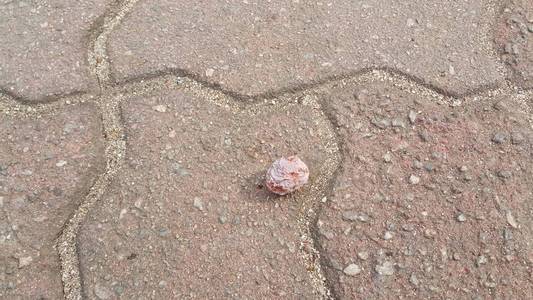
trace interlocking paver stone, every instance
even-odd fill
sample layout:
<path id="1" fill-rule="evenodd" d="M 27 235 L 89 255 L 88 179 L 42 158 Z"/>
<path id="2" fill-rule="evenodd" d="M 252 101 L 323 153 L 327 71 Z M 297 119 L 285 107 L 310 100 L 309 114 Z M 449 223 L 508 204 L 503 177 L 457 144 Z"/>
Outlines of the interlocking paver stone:
<path id="1" fill-rule="evenodd" d="M 496 42 L 500 48 L 503 60 L 510 66 L 514 73 L 514 79 L 520 84 L 526 87 L 533 87 L 533 2 L 529 0 L 514 0 L 507 2 L 503 9 L 502 16 L 500 17 L 498 26 L 496 29 Z"/>
<path id="2" fill-rule="evenodd" d="M 173 68 L 187 69 L 202 79 L 219 84 L 226 89 L 250 95 L 277 90 L 373 66 L 395 68 L 454 93 L 464 93 L 481 86 L 494 84 L 502 79 L 492 49 L 492 25 L 497 17 L 494 1 L 466 0 L 457 1 L 435 0 L 419 2 L 407 1 L 251 1 L 174 1 L 166 0 L 155 3 L 148 1 L 140 2 L 117 30 L 111 34 L 109 50 L 115 77 L 122 79 Z"/>
<path id="3" fill-rule="evenodd" d="M 97 17 L 103 13 L 110 0 L 54 1 L 0 1 L 0 33 L 2 42 L 0 44 L 0 88 L 4 89 L 13 94 L 33 100 L 41 99 L 54 94 L 63 94 L 86 90 L 95 82 L 87 69 L 87 58 L 88 30 Z"/>
<path id="4" fill-rule="evenodd" d="M 323 100 L 331 104 L 331 110 L 339 125 L 339 134 L 345 145 L 343 167 L 330 198 L 321 211 L 317 225 L 328 277 L 337 296 L 344 299 L 358 298 L 385 299 L 401 297 L 408 298 L 510 298 L 523 299 L 532 296 L 533 234 L 533 189 L 533 131 L 527 119 L 532 115 L 526 104 L 512 95 L 473 98 L 458 106 L 439 104 L 431 96 L 408 93 L 387 83 L 380 82 L 361 86 L 339 85 L 323 93 Z M 346 267 L 356 263 L 362 270 L 355 275 L 346 276 Z"/>
<path id="5" fill-rule="evenodd" d="M 2 115 L 0 125 L 0 299 L 60 299 L 62 295 L 61 275 L 57 253 L 52 247 L 64 223 L 84 197 L 91 183 L 104 166 L 103 153 L 99 122 L 96 112 L 92 107 L 84 105 L 65 109 L 57 114 L 44 116 L 34 120 Z"/>
<path id="6" fill-rule="evenodd" d="M 527 299 L 533 292 L 533 121 L 531 91 L 522 89 L 533 87 L 533 1 L 517 0 L 337 1 L 222 1 L 0 0 L 0 100 L 5 111 L 0 120 L 0 299 L 63 299 L 61 277 L 69 298 L 78 298 L 80 283 L 88 299 L 207 299 L 230 298 L 259 299 L 317 299 L 330 287 L 335 299 L 439 298 L 498 298 Z M 270 193 L 265 186 L 265 173 L 275 159 L 297 155 L 310 167 L 309 184 L 285 197 Z M 63 227 L 108 163 L 109 185 L 95 185 L 88 199 L 96 201 L 79 210 L 64 245 L 63 271 L 54 244 Z M 79 92 L 102 93 L 95 101 L 106 109 L 101 121 L 97 109 L 74 96 L 60 100 L 57 95 Z M 227 95 L 275 95 L 254 103 L 237 102 Z M 151 75 L 179 70 L 182 77 L 170 85 L 167 78 Z M 24 100 L 58 103 L 26 107 Z M 449 99 L 442 94 L 472 94 L 465 98 Z M 337 166 L 339 151 L 343 159 L 337 175 L 329 176 Z M 150 76 L 149 80 L 120 84 L 128 79 Z M 218 86 L 231 93 L 217 91 L 195 80 Z M 110 147 L 105 152 L 103 134 L 107 135 Z M 80 224 L 76 245 L 71 240 Z M 127 144 L 124 156 L 122 124 Z M 99 90 L 96 75 L 105 82 Z M 320 268 L 328 279 L 322 283 Z M 303 92 L 283 94 L 295 88 Z"/>
<path id="7" fill-rule="evenodd" d="M 309 165 L 311 185 L 317 179 L 317 175 L 324 166 L 326 155 L 326 143 L 331 142 L 324 133 L 326 120 L 314 106 L 293 103 L 286 106 L 264 104 L 260 108 L 236 112 L 233 108 L 216 104 L 193 94 L 186 90 L 177 90 L 146 97 L 138 97 L 124 103 L 122 107 L 127 137 L 127 155 L 125 165 L 98 206 L 90 214 L 79 235 L 79 247 L 85 294 L 91 297 L 155 298 L 159 299 L 180 298 L 314 298 L 310 277 L 299 254 L 300 236 L 299 223 L 301 196 L 316 197 L 309 194 L 309 185 L 290 196 L 280 197 L 268 192 L 264 186 L 264 176 L 269 165 L 280 156 L 296 154 Z"/>

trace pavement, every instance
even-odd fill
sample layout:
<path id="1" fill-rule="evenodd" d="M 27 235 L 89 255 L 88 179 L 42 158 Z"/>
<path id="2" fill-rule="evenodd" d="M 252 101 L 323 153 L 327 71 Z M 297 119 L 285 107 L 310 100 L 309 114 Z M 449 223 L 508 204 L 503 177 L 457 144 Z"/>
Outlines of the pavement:
<path id="1" fill-rule="evenodd" d="M 22 1 L 0 0 L 0 299 L 410 299 L 531 299 L 533 292 L 533 26 L 533 2 L 528 0 L 326 1 L 150 1 L 140 0 Z M 265 189 L 264 176 L 274 159 L 297 154 L 311 170 L 308 184 L 290 195 L 278 196 Z"/>

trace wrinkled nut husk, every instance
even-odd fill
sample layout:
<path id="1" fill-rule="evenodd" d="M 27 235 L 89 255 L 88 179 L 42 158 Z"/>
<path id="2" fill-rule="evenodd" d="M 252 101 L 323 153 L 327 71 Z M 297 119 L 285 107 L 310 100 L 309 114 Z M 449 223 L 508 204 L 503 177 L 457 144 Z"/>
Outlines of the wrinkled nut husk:
<path id="1" fill-rule="evenodd" d="M 266 187 L 272 192 L 279 195 L 285 195 L 294 192 L 308 182 L 309 174 L 309 170 L 306 164 L 296 156 L 290 156 L 286 158 L 283 157 L 275 161 L 268 170 L 266 176 Z"/>

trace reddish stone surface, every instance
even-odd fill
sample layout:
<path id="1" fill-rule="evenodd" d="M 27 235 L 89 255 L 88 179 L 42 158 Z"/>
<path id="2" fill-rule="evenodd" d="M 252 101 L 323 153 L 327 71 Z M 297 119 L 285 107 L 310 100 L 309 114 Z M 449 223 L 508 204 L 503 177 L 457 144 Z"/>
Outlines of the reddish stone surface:
<path id="1" fill-rule="evenodd" d="M 278 197 L 267 191 L 264 185 L 264 172 L 275 158 L 296 153 L 309 164 L 309 169 L 321 169 L 325 161 L 327 137 L 323 135 L 325 119 L 311 106 L 291 104 L 286 107 L 267 105 L 240 112 L 236 112 L 184 91 L 160 92 L 152 97 L 138 97 L 127 101 L 122 107 L 127 137 L 127 156 L 125 165 L 98 206 L 90 214 L 81 231 L 79 242 L 84 290 L 89 298 L 107 294 L 111 298 L 174 298 L 315 298 L 310 277 L 299 254 L 300 228 L 299 222 L 301 195 L 310 196 L 307 189 L 316 178 L 310 177 L 310 183 L 292 196 Z"/>
<path id="2" fill-rule="evenodd" d="M 531 88 L 533 85 L 533 2 L 529 0 L 512 0 L 507 2 L 503 7 L 499 21 L 495 31 L 495 40 L 499 48 L 503 61 L 507 63 L 513 72 L 513 80 L 522 86 Z"/>
<path id="3" fill-rule="evenodd" d="M 0 299 L 59 299 L 63 297 L 58 257 L 53 245 L 64 223 L 84 197 L 90 185 L 104 166 L 101 130 L 96 110 L 87 105 L 66 108 L 58 114 L 44 115 L 37 119 L 1 115 L 0 130 Z"/>
<path id="4" fill-rule="evenodd" d="M 46 0 L 42 1 L 0 1 L 0 33 L 2 41 L 0 45 L 0 88 L 4 89 L 10 93 L 32 100 L 40 100 L 48 96 L 56 94 L 63 94 L 86 90 L 95 83 L 88 70 L 87 56 L 88 32 L 92 23 L 103 13 L 110 0 L 83 0 L 79 1 L 57 0 Z"/>
<path id="5" fill-rule="evenodd" d="M 451 92 L 462 93 L 501 81 L 500 66 L 494 58 L 492 40 L 493 25 L 496 19 L 495 1 L 470 0 L 450 1 L 444 0 L 418 1 L 354 1 L 350 0 L 336 1 L 179 1 L 165 0 L 156 2 L 140 1 L 118 29 L 110 35 L 109 52 L 115 77 L 120 80 L 174 68 L 185 69 L 203 80 L 219 84 L 226 89 L 248 95 L 254 95 L 309 83 L 335 75 L 348 73 L 375 66 L 393 68 L 421 79 Z"/>
<path id="6" fill-rule="evenodd" d="M 300 188 L 308 182 L 309 174 L 309 170 L 303 161 L 296 156 L 291 156 L 286 158 L 282 157 L 274 162 L 267 172 L 266 179 L 266 187 L 273 193 L 281 195 L 285 195 L 293 192 Z"/>
<path id="7" fill-rule="evenodd" d="M 344 144 L 344 162 L 332 194 L 319 216 L 317 227 L 329 282 L 338 298 L 385 299 L 402 297 L 415 299 L 444 298 L 448 299 L 493 298 L 527 299 L 533 294 L 533 221 L 533 132 L 527 118 L 531 117 L 530 109 L 514 95 L 473 98 L 456 107 L 436 103 L 436 99 L 406 92 L 385 83 L 376 83 L 359 86 L 335 86 L 323 93 L 322 100 L 331 104 L 330 111 L 338 123 L 340 137 Z M 358 267 L 346 267 L 355 263 L 362 271 L 356 275 Z"/>

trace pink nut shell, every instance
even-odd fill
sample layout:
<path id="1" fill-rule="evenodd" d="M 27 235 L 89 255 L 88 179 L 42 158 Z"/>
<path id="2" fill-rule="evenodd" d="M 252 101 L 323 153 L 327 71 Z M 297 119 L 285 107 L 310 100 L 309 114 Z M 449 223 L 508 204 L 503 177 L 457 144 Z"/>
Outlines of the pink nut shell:
<path id="1" fill-rule="evenodd" d="M 275 161 L 268 170 L 266 176 L 266 187 L 272 192 L 279 195 L 285 195 L 295 191 L 307 183 L 309 176 L 309 170 L 306 164 L 296 156 L 290 156 L 286 158 L 283 157 Z"/>

